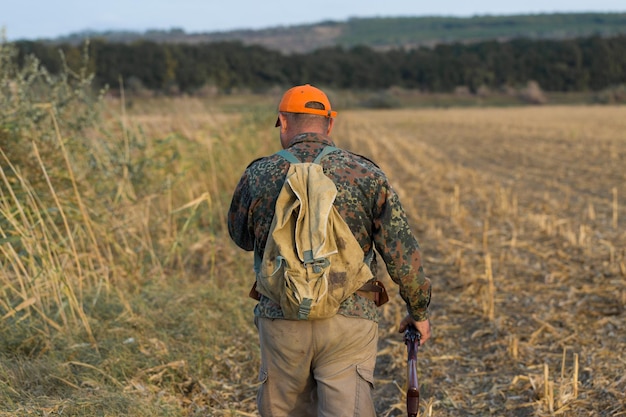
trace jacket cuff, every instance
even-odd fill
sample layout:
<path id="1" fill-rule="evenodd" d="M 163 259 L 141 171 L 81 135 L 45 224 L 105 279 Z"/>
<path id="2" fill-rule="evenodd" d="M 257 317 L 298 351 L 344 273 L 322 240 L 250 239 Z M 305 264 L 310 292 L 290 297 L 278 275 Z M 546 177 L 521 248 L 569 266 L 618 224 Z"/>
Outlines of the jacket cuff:
<path id="1" fill-rule="evenodd" d="M 419 322 L 428 320 L 430 317 L 430 313 L 427 309 L 423 311 L 417 312 L 409 312 L 410 315 L 414 320 Z"/>

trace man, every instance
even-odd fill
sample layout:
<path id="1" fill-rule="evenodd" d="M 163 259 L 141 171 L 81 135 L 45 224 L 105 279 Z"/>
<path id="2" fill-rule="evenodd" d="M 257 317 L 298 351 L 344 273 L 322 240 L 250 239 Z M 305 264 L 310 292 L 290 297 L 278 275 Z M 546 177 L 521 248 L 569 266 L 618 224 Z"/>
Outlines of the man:
<path id="1" fill-rule="evenodd" d="M 363 417 L 376 416 L 371 392 L 377 349 L 379 316 L 374 295 L 363 290 L 357 292 L 341 303 L 338 313 L 329 319 L 313 320 L 285 320 L 279 305 L 262 294 L 255 309 L 255 322 L 259 331 L 261 352 L 260 386 L 256 402 L 261 416 L 316 416 L 323 417 L 358 416 Z M 430 338 L 431 332 L 428 311 L 430 299 L 430 281 L 423 273 L 419 245 L 410 230 L 404 210 L 383 171 L 367 158 L 341 149 L 326 156 L 321 162 L 324 172 L 337 186 L 337 194 L 334 204 L 361 246 L 365 257 L 374 246 L 382 258 L 393 281 L 399 285 L 400 294 L 407 305 L 408 314 L 401 322 L 399 331 L 403 332 L 410 323 L 420 331 L 422 345 Z M 228 218 L 229 232 L 235 243 L 245 250 L 258 252 L 254 256 L 262 257 L 272 220 L 276 201 L 290 164 L 280 156 L 274 154 L 254 161 L 247 167 L 234 192 Z M 327 145 L 336 146 L 330 136 L 337 115 L 324 92 L 308 84 L 294 87 L 285 93 L 280 103 L 276 127 L 280 128 L 280 144 L 303 162 L 311 162 Z"/>

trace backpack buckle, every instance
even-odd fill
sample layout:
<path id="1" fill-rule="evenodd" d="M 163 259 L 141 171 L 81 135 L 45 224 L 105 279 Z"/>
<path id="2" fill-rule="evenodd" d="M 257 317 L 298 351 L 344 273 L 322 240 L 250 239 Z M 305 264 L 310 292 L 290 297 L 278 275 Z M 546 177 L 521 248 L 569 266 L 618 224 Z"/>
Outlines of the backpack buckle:
<path id="1" fill-rule="evenodd" d="M 326 258 L 317 258 L 319 259 L 315 259 L 304 261 L 303 264 L 304 268 L 306 268 L 311 267 L 314 273 L 320 273 L 326 268 L 330 266 L 330 261 Z"/>

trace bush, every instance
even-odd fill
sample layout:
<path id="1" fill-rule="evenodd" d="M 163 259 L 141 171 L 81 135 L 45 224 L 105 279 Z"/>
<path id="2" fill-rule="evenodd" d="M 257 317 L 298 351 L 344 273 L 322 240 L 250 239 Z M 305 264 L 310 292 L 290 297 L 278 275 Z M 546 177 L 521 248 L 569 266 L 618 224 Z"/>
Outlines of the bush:
<path id="1" fill-rule="evenodd" d="M 598 103 L 605 104 L 617 104 L 626 103 L 626 84 L 621 84 L 607 88 L 596 94 L 594 101 Z"/>
<path id="2" fill-rule="evenodd" d="M 35 56 L 31 55 L 25 58 L 23 65 L 18 65 L 18 49 L 12 44 L 0 38 L 0 147 L 8 160 L 25 174 L 37 173 L 32 178 L 40 178 L 40 170 L 32 150 L 35 143 L 43 160 L 50 161 L 50 167 L 63 166 L 57 151 L 60 145 L 57 137 L 59 131 L 73 133 L 74 137 L 68 139 L 65 145 L 75 151 L 84 151 L 86 143 L 76 136 L 86 128 L 93 125 L 98 118 L 99 110 L 97 105 L 103 94 L 93 94 L 91 86 L 93 75 L 87 72 L 88 57 L 85 49 L 82 67 L 75 72 L 66 65 L 64 55 L 60 52 L 64 68 L 56 75 L 51 75 Z"/>
<path id="3" fill-rule="evenodd" d="M 527 84 L 526 87 L 521 89 L 519 92 L 519 98 L 525 102 L 531 104 L 544 104 L 548 101 L 544 93 L 539 84 L 535 81 L 530 80 Z"/>

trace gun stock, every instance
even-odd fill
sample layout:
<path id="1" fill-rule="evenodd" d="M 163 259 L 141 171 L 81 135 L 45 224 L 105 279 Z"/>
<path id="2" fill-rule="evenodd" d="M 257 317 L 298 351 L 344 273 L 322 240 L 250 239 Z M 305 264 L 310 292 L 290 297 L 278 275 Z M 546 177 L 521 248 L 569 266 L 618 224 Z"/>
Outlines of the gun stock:
<path id="1" fill-rule="evenodd" d="M 417 373 L 417 354 L 420 341 L 421 335 L 414 326 L 408 326 L 405 332 L 404 341 L 407 346 L 408 358 L 408 369 L 407 378 L 408 384 L 406 406 L 407 404 L 407 413 L 408 417 L 417 417 L 419 410 L 419 399 L 420 401 L 419 385 Z"/>

